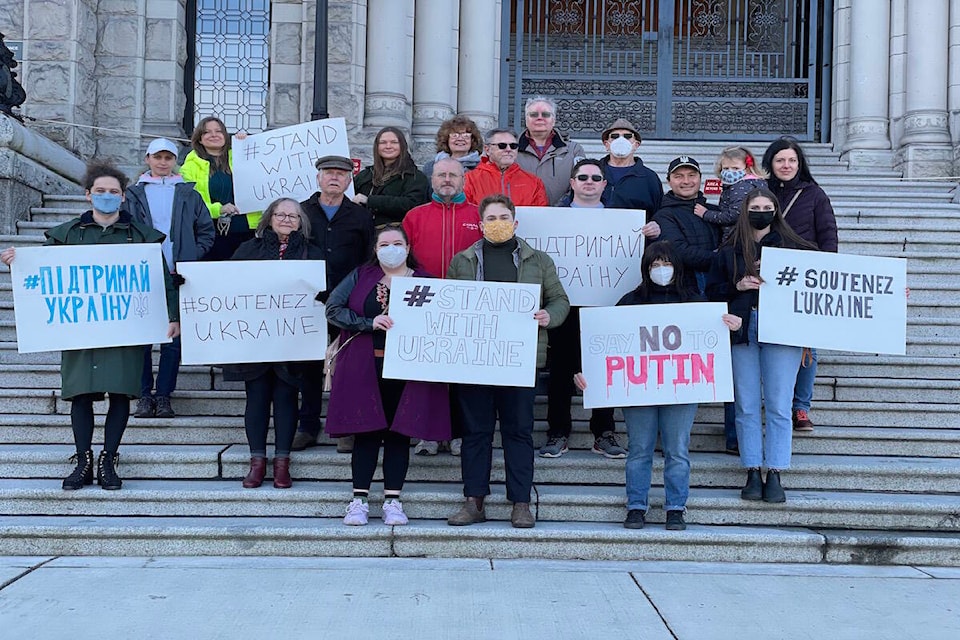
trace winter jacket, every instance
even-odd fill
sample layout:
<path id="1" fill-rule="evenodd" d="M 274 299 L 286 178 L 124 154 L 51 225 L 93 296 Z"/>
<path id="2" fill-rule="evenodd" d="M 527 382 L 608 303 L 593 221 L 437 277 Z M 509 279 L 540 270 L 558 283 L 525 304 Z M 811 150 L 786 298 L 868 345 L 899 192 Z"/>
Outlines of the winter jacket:
<path id="1" fill-rule="evenodd" d="M 311 241 L 318 246 L 326 263 L 327 292 L 332 291 L 349 272 L 371 257 L 374 230 L 373 217 L 369 210 L 354 203 L 345 197 L 332 219 L 328 220 L 319 203 L 320 193 L 314 193 L 310 198 L 300 204 L 311 222 Z"/>
<path id="2" fill-rule="evenodd" d="M 587 156 L 581 145 L 554 131 L 543 157 L 539 157 L 532 148 L 532 140 L 525 130 L 518 139 L 519 148 L 516 162 L 526 171 L 539 177 L 545 186 L 548 203 L 555 203 L 568 191 L 571 172 L 575 164 Z"/>
<path id="3" fill-rule="evenodd" d="M 174 185 L 174 192 L 171 219 L 171 228 L 165 233 L 172 243 L 173 264 L 167 265 L 175 269 L 176 263 L 200 260 L 213 245 L 215 236 L 214 224 L 207 208 L 200 195 L 194 188 L 194 183 L 179 182 Z M 125 202 L 123 206 L 135 220 L 152 228 L 154 224 L 148 201 L 146 182 L 142 176 L 141 181 L 127 189 Z"/>
<path id="4" fill-rule="evenodd" d="M 635 209 L 646 210 L 647 222 L 651 221 L 655 213 L 660 209 L 663 196 L 663 188 L 661 180 L 654 171 L 645 166 L 640 158 L 635 158 L 635 163 L 619 181 L 614 182 L 611 178 L 608 155 L 600 160 L 605 175 L 608 183 L 601 199 L 607 208 Z"/>
<path id="5" fill-rule="evenodd" d="M 804 239 L 815 244 L 820 251 L 838 252 L 838 237 L 836 219 L 829 198 L 819 185 L 814 182 L 801 181 L 796 177 L 790 181 L 784 182 L 774 177 L 767 180 L 768 187 L 777 197 L 782 211 L 786 209 L 798 191 L 802 190 L 799 196 L 785 216 L 786 221 L 794 232 Z"/>
<path id="6" fill-rule="evenodd" d="M 364 304 L 369 294 L 384 275 L 379 265 L 365 264 L 350 273 L 334 290 L 327 301 L 326 310 L 328 321 L 341 329 L 340 344 L 345 345 L 338 354 L 324 430 L 329 437 L 337 437 L 387 429 L 412 437 L 434 441 L 449 440 L 451 435 L 449 393 L 447 384 L 411 381 L 406 382 L 392 424 L 387 424 L 381 396 L 373 340 L 373 318 L 364 316 Z M 419 270 L 414 272 L 415 277 L 428 277 L 427 273 Z"/>
<path id="7" fill-rule="evenodd" d="M 540 308 L 549 312 L 550 318 L 548 326 L 538 328 L 537 367 L 544 367 L 546 363 L 547 339 L 547 330 L 561 325 L 568 315 L 570 308 L 569 300 L 557 275 L 556 267 L 553 261 L 546 253 L 534 249 L 521 238 L 517 238 L 518 247 L 514 252 L 514 262 L 518 272 L 517 283 L 541 284 L 541 301 Z M 483 281 L 483 244 L 484 240 L 480 240 L 467 249 L 454 256 L 446 277 L 450 279 Z M 578 345 L 571 345 L 570 348 L 577 349 Z"/>
<path id="8" fill-rule="evenodd" d="M 415 168 L 410 172 L 394 175 L 385 184 L 375 187 L 373 183 L 373 167 L 367 167 L 354 178 L 355 193 L 366 195 L 368 199 L 365 205 L 374 215 L 374 224 L 378 225 L 401 222 L 409 210 L 428 201 L 430 190 L 430 182 L 424 174 Z"/>
<path id="9" fill-rule="evenodd" d="M 511 165 L 503 172 L 485 156 L 477 168 L 469 172 L 465 178 L 464 192 L 469 202 L 479 204 L 486 196 L 500 193 L 508 196 L 516 206 L 548 206 L 549 204 L 543 182 L 536 176 L 523 170 L 517 162 Z"/>
<path id="10" fill-rule="evenodd" d="M 144 347 L 140 345 L 129 346 L 96 348 L 63 351 L 61 364 L 62 396 L 66 401 L 83 394 L 96 394 L 102 398 L 103 393 L 119 394 L 134 398 L 140 395 L 140 380 L 143 369 Z M 146 243 L 162 243 L 164 235 L 151 227 L 133 220 L 129 212 L 121 211 L 118 221 L 105 229 L 93 220 L 93 211 L 88 211 L 79 217 L 46 231 L 46 245 L 84 245 Z M 178 321 L 178 305 L 176 292 L 169 271 L 164 263 L 164 274 L 168 316 L 171 322 Z"/>
<path id="11" fill-rule="evenodd" d="M 722 237 L 721 241 L 725 241 L 733 232 L 734 226 L 739 217 L 744 200 L 750 192 L 758 188 L 767 188 L 766 180 L 756 177 L 752 178 L 745 178 L 733 184 L 723 186 L 719 204 L 719 210 L 710 209 L 704 214 L 703 219 L 722 228 Z"/>
<path id="12" fill-rule="evenodd" d="M 210 215 L 214 219 L 219 217 L 222 203 L 211 201 L 209 188 L 210 162 L 200 157 L 195 151 L 190 151 L 179 170 L 185 181 L 194 183 L 194 187 L 200 195 L 206 205 Z M 250 230 L 255 230 L 262 216 L 262 211 L 246 213 L 247 220 Z M 232 168 L 232 149 L 229 156 L 230 165 Z"/>
<path id="13" fill-rule="evenodd" d="M 715 258 L 721 235 L 720 228 L 707 222 L 692 212 L 697 203 L 717 211 L 716 205 L 708 204 L 702 193 L 698 193 L 698 198 L 689 200 L 679 199 L 671 190 L 663 198 L 660 209 L 653 218 L 661 228 L 660 240 L 670 240 L 681 259 L 684 269 L 684 286 L 699 290 L 696 273 L 707 274 Z"/>
<path id="14" fill-rule="evenodd" d="M 446 273 L 453 256 L 482 238 L 479 222 L 479 211 L 475 204 L 468 202 L 448 204 L 433 200 L 428 203 L 412 209 L 403 220 L 403 228 L 408 237 L 412 251 L 426 272 L 436 277 L 443 277 Z"/>

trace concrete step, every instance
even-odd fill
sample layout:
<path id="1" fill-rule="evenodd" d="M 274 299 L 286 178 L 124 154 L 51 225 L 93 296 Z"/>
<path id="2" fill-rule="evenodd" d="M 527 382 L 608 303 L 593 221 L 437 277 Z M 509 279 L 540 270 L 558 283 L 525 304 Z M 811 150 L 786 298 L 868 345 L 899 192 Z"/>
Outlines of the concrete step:
<path id="1" fill-rule="evenodd" d="M 819 356 L 818 365 L 818 377 L 855 377 L 859 375 L 870 378 L 907 379 L 942 379 L 951 380 L 960 379 L 960 362 L 950 358 L 915 358 L 904 356 L 854 354 L 822 351 Z"/>

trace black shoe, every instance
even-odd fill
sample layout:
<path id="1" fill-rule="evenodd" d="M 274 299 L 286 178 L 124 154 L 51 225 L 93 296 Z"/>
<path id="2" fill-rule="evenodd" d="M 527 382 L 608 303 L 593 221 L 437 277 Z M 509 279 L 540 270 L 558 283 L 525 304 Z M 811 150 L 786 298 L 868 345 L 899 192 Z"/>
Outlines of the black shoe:
<path id="1" fill-rule="evenodd" d="M 683 511 L 679 510 L 669 510 L 666 515 L 666 530 L 686 530 L 686 525 L 684 520 Z"/>
<path id="2" fill-rule="evenodd" d="M 63 480 L 62 487 L 65 490 L 76 490 L 80 489 L 84 486 L 93 484 L 93 455 L 91 449 L 81 453 L 77 453 L 70 457 L 70 461 L 75 461 L 77 464 L 76 468 Z"/>
<path id="3" fill-rule="evenodd" d="M 155 416 L 156 406 L 154 399 L 150 396 L 143 396 L 138 400 L 134 414 L 134 417 L 139 418 L 150 418 Z"/>
<path id="4" fill-rule="evenodd" d="M 156 399 L 156 409 L 155 416 L 159 418 L 175 418 L 175 413 L 172 408 L 171 401 L 169 396 L 158 396 Z"/>
<path id="5" fill-rule="evenodd" d="M 763 501 L 770 503 L 782 503 L 786 501 L 785 493 L 781 485 L 779 471 L 771 469 L 767 473 L 766 481 L 763 486 L 762 495 Z"/>
<path id="6" fill-rule="evenodd" d="M 645 522 L 645 511 L 638 509 L 630 509 L 622 526 L 629 529 L 643 529 Z"/>
<path id="7" fill-rule="evenodd" d="M 739 449 L 737 443 L 731 443 L 733 444 L 728 443 L 725 447 L 725 453 L 729 455 L 739 456 Z"/>
<path id="8" fill-rule="evenodd" d="M 760 469 L 755 468 L 747 470 L 747 481 L 741 492 L 741 498 L 745 500 L 761 500 L 763 497 L 763 484 Z"/>
<path id="9" fill-rule="evenodd" d="M 98 459 L 97 480 L 101 488 L 107 490 L 117 490 L 122 488 L 122 482 L 116 472 L 116 467 L 119 461 L 119 453 L 109 455 L 106 451 L 102 451 Z"/>

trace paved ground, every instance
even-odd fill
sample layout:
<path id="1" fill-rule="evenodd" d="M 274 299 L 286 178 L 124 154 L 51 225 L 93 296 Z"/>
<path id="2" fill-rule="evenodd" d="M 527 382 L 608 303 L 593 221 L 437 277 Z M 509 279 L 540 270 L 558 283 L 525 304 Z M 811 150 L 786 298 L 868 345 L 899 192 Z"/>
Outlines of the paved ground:
<path id="1" fill-rule="evenodd" d="M 595 638 L 651 640 L 745 638 L 784 639 L 960 639 L 960 569 L 856 566 L 498 560 L 241 558 L 156 558 L 0 557 L 0 637 L 39 640 L 69 638 L 165 639 L 288 638 L 540 639 Z"/>

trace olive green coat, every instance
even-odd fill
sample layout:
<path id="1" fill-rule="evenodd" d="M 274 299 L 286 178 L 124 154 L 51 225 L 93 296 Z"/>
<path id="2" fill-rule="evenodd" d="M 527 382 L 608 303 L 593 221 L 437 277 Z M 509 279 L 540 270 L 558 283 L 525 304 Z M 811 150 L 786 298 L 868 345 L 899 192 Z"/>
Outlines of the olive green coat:
<path id="1" fill-rule="evenodd" d="M 132 346 L 71 350 L 62 352 L 61 373 L 63 398 L 69 400 L 81 394 L 96 394 L 101 397 L 104 393 L 121 394 L 134 398 L 139 396 L 144 359 L 144 346 Z M 47 231 L 47 245 L 81 245 L 162 242 L 165 236 L 152 228 L 132 220 L 128 213 L 122 212 L 119 221 L 105 229 L 93 221 L 92 212 L 87 212 L 81 216 Z M 172 323 L 178 318 L 177 295 L 165 263 L 164 269 L 169 319 Z"/>

